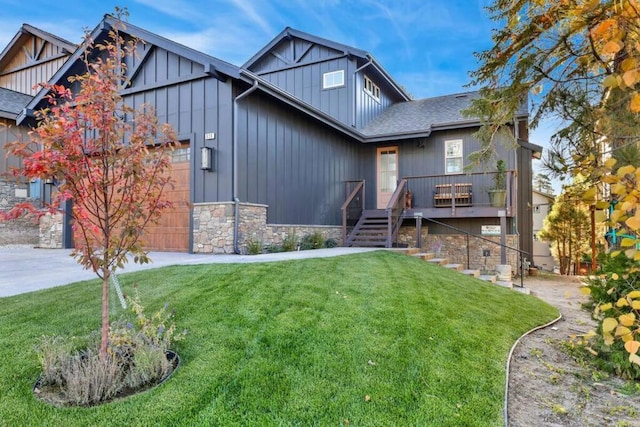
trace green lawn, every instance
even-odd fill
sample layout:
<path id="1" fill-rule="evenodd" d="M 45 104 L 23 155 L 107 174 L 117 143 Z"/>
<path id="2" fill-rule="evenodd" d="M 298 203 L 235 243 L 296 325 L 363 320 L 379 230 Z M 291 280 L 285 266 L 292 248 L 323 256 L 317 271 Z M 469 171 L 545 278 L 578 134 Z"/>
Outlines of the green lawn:
<path id="1" fill-rule="evenodd" d="M 506 358 L 511 345 L 522 333 L 557 316 L 558 311 L 535 298 L 481 282 L 404 255 L 382 251 L 334 258 L 259 264 L 183 266 L 169 267 L 120 276 L 128 293 L 136 282 L 149 314 L 168 302 L 176 311 L 177 326 L 190 332 L 177 348 L 183 363 L 168 382 L 144 394 L 92 408 L 55 409 L 35 399 L 30 390 L 40 370 L 33 348 L 39 336 L 52 334 L 81 335 L 99 327 L 100 293 L 98 281 L 85 282 L 24 295 L 0 299 L 0 426 L 54 425 L 67 426 L 108 425 L 173 426 L 220 425 L 346 425 L 363 426 L 416 425 L 503 425 L 502 414 Z"/>

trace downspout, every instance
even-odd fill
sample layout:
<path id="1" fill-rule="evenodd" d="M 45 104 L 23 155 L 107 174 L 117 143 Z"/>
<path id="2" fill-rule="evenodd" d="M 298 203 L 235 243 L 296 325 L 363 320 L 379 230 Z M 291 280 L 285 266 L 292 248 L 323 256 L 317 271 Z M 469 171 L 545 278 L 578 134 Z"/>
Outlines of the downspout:
<path id="1" fill-rule="evenodd" d="M 238 246 L 239 224 L 240 215 L 239 214 L 239 205 L 240 201 L 237 194 L 238 190 L 238 140 L 238 101 L 247 96 L 257 89 L 258 85 L 258 80 L 254 80 L 252 87 L 234 98 L 233 113 L 234 128 L 233 139 L 233 145 L 232 150 L 233 150 L 232 189 L 234 205 L 234 224 L 233 245 L 235 254 L 240 254 L 240 250 Z"/>
<path id="2" fill-rule="evenodd" d="M 518 179 L 520 175 L 518 168 L 518 150 L 520 149 L 518 141 L 520 140 L 519 124 L 518 120 L 516 116 L 514 116 L 514 136 L 516 140 L 516 150 L 514 150 L 514 170 L 516 170 L 515 182 L 516 186 L 516 190 L 513 194 L 513 198 L 512 203 L 515 206 L 516 212 L 512 212 L 512 219 L 514 223 L 515 232 L 518 237 L 518 248 L 522 250 L 520 243 L 520 237 L 518 219 L 519 200 L 518 199 L 519 193 L 521 190 L 518 185 Z M 534 260 L 529 260 L 532 262 Z"/>
<path id="3" fill-rule="evenodd" d="M 369 61 L 360 67 L 355 70 L 353 74 L 353 93 L 354 95 L 352 127 L 356 128 L 357 105 L 357 73 L 369 66 L 373 63 L 373 57 L 369 56 Z"/>

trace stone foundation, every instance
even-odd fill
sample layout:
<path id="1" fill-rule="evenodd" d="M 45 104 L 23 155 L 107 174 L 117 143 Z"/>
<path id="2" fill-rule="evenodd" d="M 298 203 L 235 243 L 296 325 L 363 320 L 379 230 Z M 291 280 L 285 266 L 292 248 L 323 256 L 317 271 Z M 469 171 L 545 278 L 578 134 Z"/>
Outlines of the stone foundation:
<path id="1" fill-rule="evenodd" d="M 30 218 L 21 218 L 14 220 L 0 222 L 0 245 L 19 244 L 34 245 L 38 245 L 38 223 Z M 0 211 L 7 211 L 14 207 L 16 204 L 28 201 L 28 192 L 27 185 L 22 183 L 0 180 Z"/>
<path id="2" fill-rule="evenodd" d="M 402 226 L 398 232 L 397 239 L 398 244 L 400 245 L 414 248 L 417 247 L 416 236 L 416 228 L 415 224 L 410 226 Z M 421 237 L 422 245 L 424 248 L 428 234 L 428 226 L 422 223 L 421 232 Z"/>
<path id="3" fill-rule="evenodd" d="M 444 258 L 448 258 L 450 263 L 462 264 L 466 270 L 467 266 L 467 235 L 447 234 L 432 235 L 427 236 L 423 243 L 423 251 L 435 253 Z M 494 270 L 496 265 L 501 264 L 500 259 L 501 247 L 498 245 L 500 242 L 500 236 L 486 236 L 487 239 L 498 244 L 493 244 L 483 240 L 469 236 L 469 269 Z M 516 251 L 507 249 L 507 264 L 511 265 L 513 272 L 519 272 L 519 257 Z M 506 235 L 506 245 L 514 248 L 518 247 L 518 235 Z M 489 251 L 489 256 L 485 258 L 484 253 L 485 249 Z"/>
<path id="4" fill-rule="evenodd" d="M 59 249 L 63 247 L 63 214 L 59 213 L 54 214 L 47 214 L 40 218 L 39 227 L 39 243 L 37 247 L 51 249 Z"/>
<path id="5" fill-rule="evenodd" d="M 423 224 L 421 229 L 422 239 L 422 252 L 433 252 L 444 258 L 448 258 L 450 263 L 462 264 L 467 269 L 467 236 L 462 234 L 428 234 L 428 227 Z M 500 264 L 500 236 L 484 236 L 489 240 L 499 244 L 493 244 L 469 235 L 469 269 L 495 270 L 495 265 Z M 398 244 L 413 248 L 417 247 L 416 240 L 416 225 L 409 225 L 400 227 L 397 239 Z M 507 264 L 512 265 L 512 272 L 519 272 L 519 257 L 517 252 L 507 249 Z M 518 248 L 518 235 L 507 235 L 506 246 Z M 490 256 L 484 257 L 484 250 L 489 250 Z"/>
<path id="6" fill-rule="evenodd" d="M 280 245 L 287 236 L 294 234 L 300 238 L 318 231 L 322 233 L 326 239 L 332 238 L 340 245 L 342 241 L 342 228 L 338 226 L 284 225 L 276 224 L 267 224 L 267 205 L 244 203 L 239 203 L 238 246 L 241 252 L 246 253 L 246 246 L 249 241 L 260 241 L 265 247 L 273 244 Z M 193 253 L 201 253 L 228 254 L 233 253 L 234 219 L 235 204 L 227 202 L 219 203 L 199 203 L 194 205 L 193 214 Z"/>

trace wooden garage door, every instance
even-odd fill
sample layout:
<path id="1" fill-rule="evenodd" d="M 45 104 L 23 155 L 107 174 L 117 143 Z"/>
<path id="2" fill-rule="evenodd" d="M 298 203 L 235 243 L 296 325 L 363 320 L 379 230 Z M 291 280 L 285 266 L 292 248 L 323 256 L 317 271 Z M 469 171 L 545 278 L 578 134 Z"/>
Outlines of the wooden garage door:
<path id="1" fill-rule="evenodd" d="M 174 181 L 174 188 L 165 189 L 167 198 L 173 203 L 173 207 L 163 213 L 158 225 L 151 225 L 145 233 L 145 247 L 150 250 L 185 252 L 189 252 L 189 236 L 190 232 L 189 221 L 190 215 L 189 194 L 190 149 L 188 144 L 184 144 L 179 148 L 173 151 L 172 174 Z"/>

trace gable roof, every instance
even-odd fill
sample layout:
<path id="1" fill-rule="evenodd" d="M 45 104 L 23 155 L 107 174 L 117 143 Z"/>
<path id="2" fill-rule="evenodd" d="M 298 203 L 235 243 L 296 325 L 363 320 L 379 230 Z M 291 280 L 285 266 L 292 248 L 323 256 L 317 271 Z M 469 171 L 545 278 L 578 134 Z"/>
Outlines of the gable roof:
<path id="1" fill-rule="evenodd" d="M 0 70 L 2 70 L 14 57 L 21 48 L 24 43 L 31 35 L 42 39 L 56 46 L 60 47 L 62 51 L 61 56 L 67 55 L 75 51 L 77 47 L 76 45 L 62 38 L 45 31 L 39 29 L 28 24 L 23 24 L 20 29 L 0 54 Z"/>
<path id="2" fill-rule="evenodd" d="M 394 104 L 387 108 L 362 129 L 362 133 L 368 138 L 377 140 L 381 138 L 392 139 L 427 136 L 434 130 L 442 130 L 451 128 L 472 127 L 481 125 L 479 118 L 463 116 L 462 111 L 469 107 L 472 101 L 480 96 L 479 91 L 468 92 L 404 102 Z M 523 104 L 517 114 L 518 119 L 528 116 L 526 104 Z"/>
<path id="3" fill-rule="evenodd" d="M 29 95 L 24 94 L 5 88 L 0 88 L 0 117 L 10 119 L 15 119 L 16 117 L 33 98 Z"/>
<path id="4" fill-rule="evenodd" d="M 239 68 L 231 64 L 178 43 L 123 21 L 124 28 L 119 29 L 121 33 L 136 37 L 149 44 L 156 46 L 204 66 L 205 73 L 221 80 L 231 77 L 239 78 Z M 85 45 L 78 47 L 67 61 L 50 79 L 50 83 L 60 83 L 82 59 L 84 53 Z M 118 22 L 116 18 L 108 13 L 90 34 L 92 40 L 97 41 L 102 40 L 107 37 L 109 32 Z M 47 89 L 42 89 L 38 93 L 17 118 L 17 122 L 21 123 L 36 109 L 43 100 L 47 93 Z"/>
<path id="5" fill-rule="evenodd" d="M 369 52 L 347 45 L 333 41 L 288 27 L 287 27 L 273 39 L 250 59 L 242 65 L 243 69 L 252 70 L 250 69 L 268 55 L 276 46 L 284 40 L 295 38 L 301 39 L 316 44 L 322 45 L 344 53 L 344 54 L 358 58 L 366 62 L 365 66 L 373 66 L 398 94 L 404 99 L 408 101 L 411 97 L 391 76 L 373 56 Z"/>

